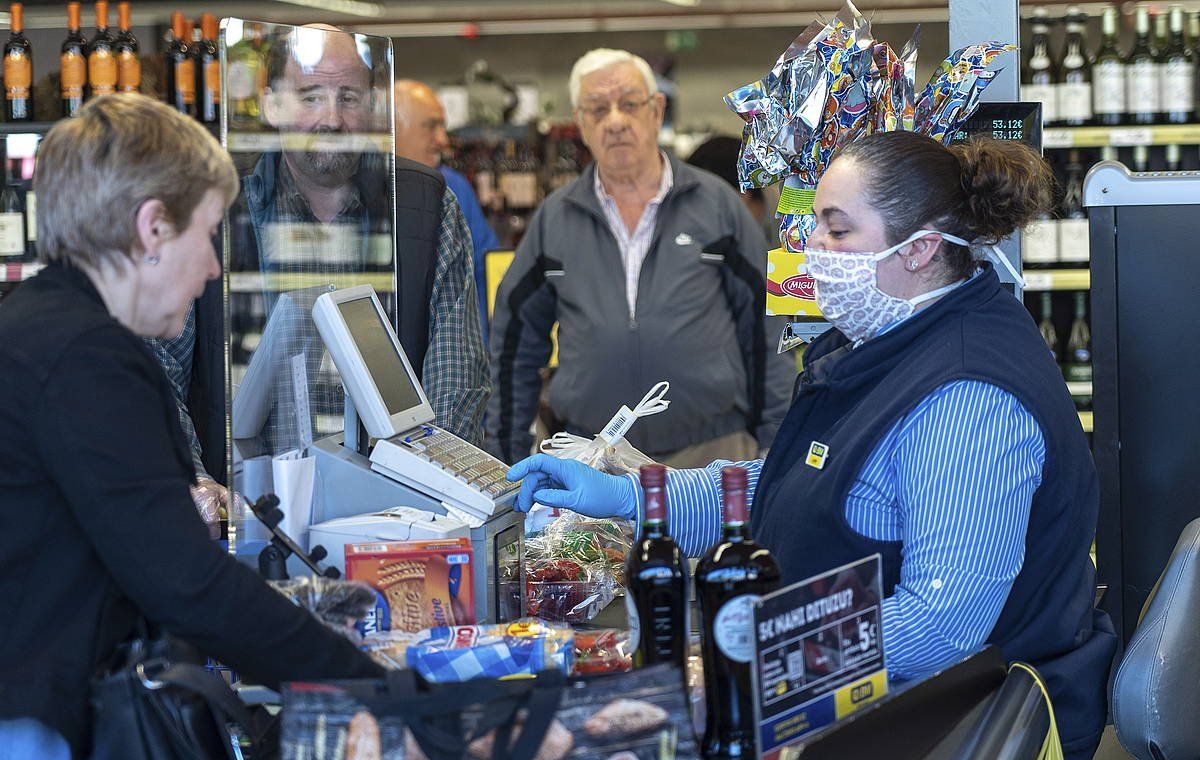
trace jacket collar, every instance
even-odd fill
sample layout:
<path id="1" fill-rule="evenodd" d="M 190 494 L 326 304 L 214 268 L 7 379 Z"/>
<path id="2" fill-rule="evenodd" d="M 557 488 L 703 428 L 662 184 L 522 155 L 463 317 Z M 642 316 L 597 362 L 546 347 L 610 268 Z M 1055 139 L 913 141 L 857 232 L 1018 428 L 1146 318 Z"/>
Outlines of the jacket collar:
<path id="1" fill-rule="evenodd" d="M 101 295 L 88 275 L 82 270 L 68 262 L 59 260 L 47 264 L 38 275 L 76 290 L 88 303 L 93 304 L 105 313 L 109 313 Z"/>
<path id="2" fill-rule="evenodd" d="M 596 180 L 596 165 L 594 161 L 584 169 L 583 175 L 566 189 L 565 200 L 590 212 L 600 219 L 604 219 L 604 212 L 594 191 L 594 184 Z M 693 167 L 680 161 L 674 155 L 668 155 L 667 159 L 670 165 L 673 176 L 673 185 L 661 202 L 664 206 L 680 195 L 696 188 L 700 183 L 700 175 Z"/>

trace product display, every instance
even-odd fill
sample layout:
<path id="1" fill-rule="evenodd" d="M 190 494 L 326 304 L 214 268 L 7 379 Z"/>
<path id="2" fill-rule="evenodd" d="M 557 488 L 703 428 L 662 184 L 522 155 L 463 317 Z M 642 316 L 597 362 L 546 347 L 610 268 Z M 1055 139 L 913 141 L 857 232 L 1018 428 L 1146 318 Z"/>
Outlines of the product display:
<path id="1" fill-rule="evenodd" d="M 348 544 L 345 549 L 346 579 L 364 582 L 375 590 L 376 600 L 374 611 L 362 624 L 363 633 L 368 634 L 377 631 L 415 632 L 431 628 L 475 623 L 473 583 L 472 550 L 468 538 L 450 541 L 413 541 L 380 543 Z"/>
<path id="2" fill-rule="evenodd" d="M 752 606 L 757 597 L 777 589 L 781 576 L 779 566 L 769 552 L 748 536 L 746 495 L 747 473 L 743 468 L 728 466 L 721 471 L 723 506 L 722 539 L 705 553 L 697 566 L 695 580 L 702 622 L 701 637 L 703 654 L 706 724 L 702 746 L 705 758 L 736 758 L 752 756 L 755 750 L 754 695 L 750 669 L 754 653 Z"/>

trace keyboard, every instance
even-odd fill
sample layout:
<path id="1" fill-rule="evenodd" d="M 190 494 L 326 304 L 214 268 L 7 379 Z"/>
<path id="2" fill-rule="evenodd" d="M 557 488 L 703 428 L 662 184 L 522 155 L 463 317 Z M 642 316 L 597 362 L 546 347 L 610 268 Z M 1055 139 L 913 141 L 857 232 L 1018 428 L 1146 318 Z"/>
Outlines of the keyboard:
<path id="1" fill-rule="evenodd" d="M 431 425 L 424 425 L 401 435 L 377 441 L 370 457 L 372 469 L 443 502 L 449 507 L 464 513 L 471 524 L 481 524 L 514 498 L 521 483 L 511 483 L 504 478 L 508 468 L 504 463 L 451 433 Z"/>

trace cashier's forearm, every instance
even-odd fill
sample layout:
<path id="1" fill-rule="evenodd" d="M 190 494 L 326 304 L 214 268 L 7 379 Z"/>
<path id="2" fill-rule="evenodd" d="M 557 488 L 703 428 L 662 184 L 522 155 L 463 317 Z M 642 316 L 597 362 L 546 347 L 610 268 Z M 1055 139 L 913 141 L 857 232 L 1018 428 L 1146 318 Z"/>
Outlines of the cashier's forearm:
<path id="1" fill-rule="evenodd" d="M 677 470 L 669 472 L 667 489 L 668 503 L 668 525 L 671 535 L 689 557 L 698 557 L 720 539 L 721 528 L 720 471 L 722 467 L 733 464 L 746 468 L 748 472 L 747 502 L 752 504 L 763 460 L 736 462 L 716 460 L 704 468 Z M 643 513 L 642 494 L 639 486 L 635 490 L 638 500 L 637 511 L 639 526 Z M 636 476 L 630 475 L 636 483 Z"/>

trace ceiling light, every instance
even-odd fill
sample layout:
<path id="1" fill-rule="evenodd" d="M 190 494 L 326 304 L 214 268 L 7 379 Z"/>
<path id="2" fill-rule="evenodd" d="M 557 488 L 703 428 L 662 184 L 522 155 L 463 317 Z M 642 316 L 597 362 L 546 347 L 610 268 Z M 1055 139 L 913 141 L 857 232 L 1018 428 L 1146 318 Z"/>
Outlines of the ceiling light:
<path id="1" fill-rule="evenodd" d="M 317 8 L 331 12 L 368 17 L 380 17 L 383 13 L 383 6 L 379 3 L 360 0 L 278 0 L 276 1 L 296 5 Z"/>

